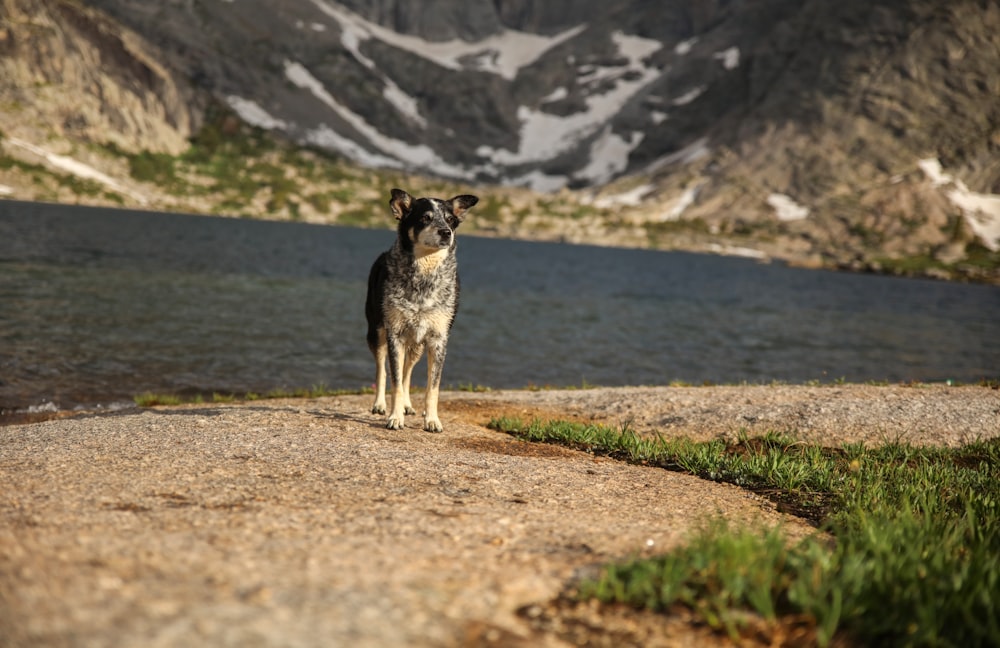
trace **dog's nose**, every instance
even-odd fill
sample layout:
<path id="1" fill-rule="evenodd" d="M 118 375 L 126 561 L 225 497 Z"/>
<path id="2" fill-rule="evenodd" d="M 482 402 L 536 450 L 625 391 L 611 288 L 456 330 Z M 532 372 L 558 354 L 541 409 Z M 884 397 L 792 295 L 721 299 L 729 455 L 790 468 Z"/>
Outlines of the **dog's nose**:
<path id="1" fill-rule="evenodd" d="M 452 230 L 448 228 L 441 228 L 438 230 L 439 234 L 442 238 L 446 239 L 450 238 L 452 234 Z"/>

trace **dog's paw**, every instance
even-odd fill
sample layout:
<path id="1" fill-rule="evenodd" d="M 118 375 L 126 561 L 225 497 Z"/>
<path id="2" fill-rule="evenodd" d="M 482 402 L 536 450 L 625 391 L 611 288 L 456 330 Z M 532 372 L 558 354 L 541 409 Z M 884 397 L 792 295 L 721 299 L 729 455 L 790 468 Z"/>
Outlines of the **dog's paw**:
<path id="1" fill-rule="evenodd" d="M 424 430 L 430 432 L 435 432 L 435 433 L 443 431 L 443 427 L 439 419 L 435 418 L 425 420 Z"/>
<path id="2" fill-rule="evenodd" d="M 404 409 L 404 414 L 409 415 L 414 415 L 417 413 L 415 409 L 410 405 L 406 405 Z"/>
<path id="3" fill-rule="evenodd" d="M 402 430 L 404 427 L 404 418 L 398 418 L 394 416 L 390 416 L 386 424 L 386 428 L 393 430 Z"/>
<path id="4" fill-rule="evenodd" d="M 386 414 L 386 407 L 385 403 L 380 403 L 376 402 L 371 409 L 371 414 L 382 414 L 382 415 Z"/>

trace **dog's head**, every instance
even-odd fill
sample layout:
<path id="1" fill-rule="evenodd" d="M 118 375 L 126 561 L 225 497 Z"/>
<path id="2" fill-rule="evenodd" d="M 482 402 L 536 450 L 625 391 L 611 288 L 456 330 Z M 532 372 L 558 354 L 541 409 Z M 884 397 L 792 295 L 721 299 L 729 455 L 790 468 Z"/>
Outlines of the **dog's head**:
<path id="1" fill-rule="evenodd" d="M 470 195 L 460 195 L 447 200 L 432 198 L 414 198 L 401 189 L 392 189 L 389 203 L 393 214 L 399 222 L 399 231 L 400 239 L 411 248 L 420 248 L 433 250 L 451 248 L 455 243 L 454 231 L 464 219 L 466 212 L 478 202 L 478 197 Z"/>

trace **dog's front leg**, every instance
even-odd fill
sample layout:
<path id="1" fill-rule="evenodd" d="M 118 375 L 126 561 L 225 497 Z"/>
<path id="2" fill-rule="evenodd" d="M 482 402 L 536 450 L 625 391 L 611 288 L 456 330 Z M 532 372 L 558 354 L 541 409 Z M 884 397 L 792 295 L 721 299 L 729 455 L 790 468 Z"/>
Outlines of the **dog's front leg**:
<path id="1" fill-rule="evenodd" d="M 403 403 L 403 411 L 407 415 L 417 414 L 412 405 L 410 394 L 411 381 L 413 369 L 417 362 L 418 362 L 423 351 L 423 347 L 421 346 L 415 348 L 411 348 L 406 351 L 405 356 L 402 387 Z"/>
<path id="2" fill-rule="evenodd" d="M 440 383 L 443 371 L 443 367 L 446 351 L 446 340 L 439 340 L 427 345 L 428 363 L 428 375 L 425 406 L 425 419 L 424 430 L 432 432 L 442 432 L 443 428 L 437 412 Z"/>
<path id="3" fill-rule="evenodd" d="M 404 397 L 403 379 L 406 359 L 406 350 L 404 342 L 389 332 L 387 336 L 389 363 L 392 382 L 392 398 L 391 411 L 386 424 L 387 429 L 404 429 L 406 399 Z"/>

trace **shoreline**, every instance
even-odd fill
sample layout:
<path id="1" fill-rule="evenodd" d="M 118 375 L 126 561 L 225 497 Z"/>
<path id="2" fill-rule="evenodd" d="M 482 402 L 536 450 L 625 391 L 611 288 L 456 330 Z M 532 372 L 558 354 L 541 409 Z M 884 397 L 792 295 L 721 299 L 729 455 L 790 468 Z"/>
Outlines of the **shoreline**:
<path id="1" fill-rule="evenodd" d="M 871 425 L 879 430 L 905 434 L 905 424 L 922 425 L 920 415 L 904 416 L 905 408 L 918 406 L 925 415 L 945 417 L 958 421 L 972 417 L 971 409 L 964 418 L 955 403 L 977 403 L 978 423 L 968 422 L 952 431 L 970 437 L 978 432 L 988 437 L 1000 435 L 1000 381 L 983 379 L 977 383 L 958 383 L 953 381 L 896 383 L 844 383 L 840 382 L 699 384 L 561 387 L 498 389 L 486 387 L 467 389 L 448 387 L 441 390 L 442 401 L 456 404 L 468 416 L 476 407 L 495 412 L 503 403 L 556 418 L 561 414 L 574 419 L 614 425 L 626 424 L 640 432 L 692 433 L 698 439 L 710 434 L 733 437 L 737 430 L 760 433 L 775 432 L 811 436 L 810 426 L 831 427 L 830 419 L 835 418 L 849 426 L 840 431 L 827 428 L 827 434 L 857 438 L 865 426 L 866 407 L 872 415 Z M 138 414 L 163 408 L 209 407 L 218 406 L 247 407 L 271 403 L 303 403 L 324 399 L 345 399 L 361 402 L 372 397 L 370 390 L 313 390 L 277 390 L 272 394 L 248 398 L 234 394 L 199 395 L 190 397 L 146 394 L 150 404 L 141 403 L 137 394 L 131 401 L 121 400 L 60 409 L 48 400 L 45 405 L 0 412 L 0 429 L 12 426 L 104 416 Z M 996 397 L 996 426 L 990 428 L 989 409 L 990 393 Z M 423 391 L 418 384 L 414 389 L 418 401 Z"/>
<path id="2" fill-rule="evenodd" d="M 578 222 L 572 218 L 554 216 L 550 220 L 560 227 L 529 228 L 517 223 L 495 222 L 467 226 L 463 236 L 516 241 L 682 253 L 742 258 L 764 264 L 782 264 L 791 268 L 960 283 L 1000 286 L 1000 269 L 979 267 L 969 264 L 919 266 L 927 263 L 926 259 L 916 258 L 910 260 L 919 262 L 913 268 L 906 257 L 893 261 L 887 258 L 880 261 L 871 259 L 835 259 L 828 250 L 826 254 L 813 250 L 801 250 L 794 239 L 778 241 L 692 232 L 685 232 L 670 239 L 659 238 L 654 241 L 646 234 L 617 222 Z M 74 203 L 27 199 L 0 195 L 0 201 L 87 208 L 174 214 L 212 218 L 239 219 L 246 218 L 268 222 L 393 231 L 389 221 L 375 223 L 367 221 L 356 223 L 328 219 L 295 220 L 285 216 L 265 214 L 251 215 L 189 209 L 170 209 L 171 205 L 125 205 L 99 200 Z"/>
<path id="3" fill-rule="evenodd" d="M 241 404 L 282 399 L 304 399 L 326 397 L 369 395 L 375 393 L 370 389 L 337 389 L 322 387 L 277 390 L 261 394 L 216 391 L 187 395 L 180 395 L 167 392 L 147 392 L 126 397 L 121 395 L 105 398 L 99 396 L 65 406 L 58 405 L 53 398 L 40 397 L 36 404 L 0 408 L 0 427 L 79 416 L 88 416 L 135 411 L 163 405 L 196 405 L 230 403 Z M 691 383 L 680 381 L 657 385 L 636 385 L 532 386 L 508 388 L 497 388 L 486 386 L 465 387 L 450 385 L 442 388 L 442 393 L 507 394 L 543 392 L 583 392 L 608 389 L 625 390 L 660 388 L 765 388 L 788 387 L 829 388 L 850 386 L 923 388 L 930 387 L 979 387 L 998 388 L 1000 380 L 984 378 L 973 382 L 964 382 L 951 380 L 896 382 L 878 381 L 856 382 L 823 382 L 812 380 L 799 383 L 779 381 L 724 383 Z M 423 393 L 422 385 L 413 385 L 414 393 Z"/>

